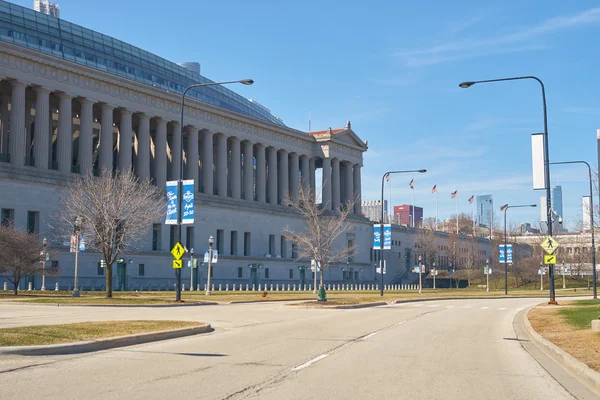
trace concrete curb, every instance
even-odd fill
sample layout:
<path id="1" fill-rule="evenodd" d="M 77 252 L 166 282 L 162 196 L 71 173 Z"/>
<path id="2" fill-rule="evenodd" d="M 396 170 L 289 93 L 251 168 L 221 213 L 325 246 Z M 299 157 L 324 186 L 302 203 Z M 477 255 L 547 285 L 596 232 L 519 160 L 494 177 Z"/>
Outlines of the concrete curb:
<path id="1" fill-rule="evenodd" d="M 596 392 L 600 396 L 600 374 L 583 363 L 545 338 L 535 331 L 530 322 L 528 316 L 529 312 L 534 306 L 524 311 L 521 317 L 523 326 L 530 338 L 532 343 L 545 353 L 547 356 L 585 384 L 588 388 Z"/>
<path id="2" fill-rule="evenodd" d="M 92 341 L 40 346 L 20 346 L 0 347 L 0 355 L 44 356 L 47 355 L 58 355 L 75 354 L 91 352 L 146 343 L 151 342 L 184 337 L 214 331 L 209 323 L 204 325 L 186 328 L 147 333 L 117 337 Z"/>
<path id="3" fill-rule="evenodd" d="M 15 302 L 12 304 L 25 305 L 45 306 L 58 307 L 106 307 L 129 308 L 158 308 L 181 307 L 207 306 L 210 305 L 218 305 L 221 303 L 215 302 L 191 303 L 160 304 L 90 304 L 86 304 L 82 303 L 80 304 L 58 303 L 39 303 L 19 302 Z"/>

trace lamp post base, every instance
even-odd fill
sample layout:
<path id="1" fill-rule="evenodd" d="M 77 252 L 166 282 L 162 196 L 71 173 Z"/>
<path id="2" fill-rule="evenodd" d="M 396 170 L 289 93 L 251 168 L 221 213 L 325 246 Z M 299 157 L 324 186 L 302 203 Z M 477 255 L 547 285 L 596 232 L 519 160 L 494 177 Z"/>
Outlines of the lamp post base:
<path id="1" fill-rule="evenodd" d="M 80 293 L 79 290 L 73 290 L 72 295 L 72 297 L 80 297 Z"/>
<path id="2" fill-rule="evenodd" d="M 205 295 L 210 296 L 211 295 L 211 291 L 209 290 L 208 289 L 205 293 Z"/>
<path id="3" fill-rule="evenodd" d="M 557 301 L 553 299 L 549 301 L 548 304 L 549 305 L 558 305 Z"/>

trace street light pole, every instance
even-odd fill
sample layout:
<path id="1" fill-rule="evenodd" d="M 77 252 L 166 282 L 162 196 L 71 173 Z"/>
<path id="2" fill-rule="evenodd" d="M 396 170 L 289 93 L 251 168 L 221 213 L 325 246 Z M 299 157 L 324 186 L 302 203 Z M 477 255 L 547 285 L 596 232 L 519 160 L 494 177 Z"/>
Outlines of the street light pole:
<path id="1" fill-rule="evenodd" d="M 489 292 L 489 273 L 490 275 L 489 268 L 489 259 L 490 258 L 486 259 L 486 292 Z"/>
<path id="2" fill-rule="evenodd" d="M 526 205 L 512 205 L 506 204 L 499 209 L 504 212 L 504 251 L 503 249 L 504 254 L 505 284 L 505 295 L 509 294 L 508 293 L 508 269 L 507 248 L 507 218 L 506 220 L 507 214 L 507 210 L 510 208 L 533 207 L 537 206 L 536 204 Z"/>
<path id="3" fill-rule="evenodd" d="M 41 291 L 45 291 L 46 290 L 45 285 L 45 269 L 46 265 L 47 245 L 47 239 L 43 237 L 42 245 L 43 243 L 43 249 L 41 254 L 42 262 L 42 276 Z"/>
<path id="4" fill-rule="evenodd" d="M 419 294 L 423 293 L 422 292 L 422 272 L 423 266 L 421 260 L 422 262 L 422 259 L 420 255 L 418 259 L 419 263 Z"/>
<path id="5" fill-rule="evenodd" d="M 565 274 L 566 270 L 565 272 L 565 263 L 563 262 L 562 274 L 563 278 L 563 289 L 566 289 L 566 285 Z"/>
<path id="6" fill-rule="evenodd" d="M 245 79 L 241 80 L 218 82 L 213 82 L 193 84 L 185 88 L 181 97 L 180 131 L 180 139 L 181 149 L 179 149 L 180 155 L 180 159 L 178 183 L 178 191 L 179 195 L 177 197 L 178 208 L 177 223 L 177 240 L 180 244 L 182 240 L 183 192 L 183 158 L 184 117 L 185 95 L 190 89 L 208 86 L 223 85 L 227 84 L 240 83 L 246 85 L 251 85 L 255 82 L 251 79 Z M 176 302 L 181 302 L 181 268 L 175 269 L 176 275 Z"/>
<path id="7" fill-rule="evenodd" d="M 596 260 L 595 249 L 594 214 L 593 192 L 592 173 L 591 166 L 585 161 L 567 161 L 565 162 L 554 162 L 549 164 L 584 164 L 588 167 L 589 181 L 589 186 L 590 208 L 589 212 L 590 216 L 591 240 L 591 248 L 592 264 L 593 286 L 593 299 L 598 299 L 597 294 L 597 281 Z M 563 273 L 563 279 L 564 277 L 564 271 Z"/>
<path id="8" fill-rule="evenodd" d="M 211 276 L 212 256 L 213 251 L 212 249 L 214 241 L 214 239 L 212 235 L 209 238 L 209 254 L 208 261 L 207 278 L 207 282 L 206 295 L 211 295 L 210 282 Z"/>
<path id="9" fill-rule="evenodd" d="M 194 263 L 193 259 L 194 255 L 194 250 L 195 249 L 191 248 L 190 253 L 190 291 L 194 291 Z"/>
<path id="10" fill-rule="evenodd" d="M 540 290 L 542 291 L 544 290 L 543 283 L 543 276 L 545 271 L 544 270 L 543 263 L 544 262 L 540 261 L 540 270 L 539 268 L 540 274 L 540 279 L 541 285 Z"/>
<path id="11" fill-rule="evenodd" d="M 74 226 L 75 232 L 75 255 L 74 278 L 74 288 L 72 292 L 72 297 L 80 297 L 79 289 L 78 284 L 78 264 L 79 242 L 80 229 L 82 221 L 80 217 L 76 217 Z"/>
<path id="12" fill-rule="evenodd" d="M 435 262 L 433 262 L 433 289 L 436 289 L 436 271 L 437 273 Z"/>
<path id="13" fill-rule="evenodd" d="M 380 247 L 380 273 L 381 277 L 380 282 L 380 295 L 383 296 L 384 294 L 384 271 L 383 267 L 384 263 L 383 253 L 384 247 L 384 239 L 383 235 L 384 231 L 384 188 L 385 178 L 393 174 L 412 173 L 418 172 L 419 173 L 424 173 L 428 171 L 425 169 L 421 169 L 417 170 L 411 170 L 389 171 L 383 174 L 381 182 L 381 215 L 380 224 L 381 228 Z"/>
<path id="14" fill-rule="evenodd" d="M 545 90 L 543 82 L 538 78 L 534 76 L 523 76 L 519 77 L 503 78 L 498 79 L 475 81 L 468 81 L 460 83 L 458 87 L 467 88 L 479 83 L 488 83 L 508 81 L 530 79 L 537 81 L 540 84 L 541 88 L 543 104 L 544 140 L 544 161 L 545 181 L 547 216 L 548 235 L 552 237 L 551 206 L 551 190 L 550 169 L 548 135 L 547 112 Z M 549 265 L 550 292 L 549 299 L 549 304 L 557 304 L 555 298 L 554 273 L 553 265 Z"/>

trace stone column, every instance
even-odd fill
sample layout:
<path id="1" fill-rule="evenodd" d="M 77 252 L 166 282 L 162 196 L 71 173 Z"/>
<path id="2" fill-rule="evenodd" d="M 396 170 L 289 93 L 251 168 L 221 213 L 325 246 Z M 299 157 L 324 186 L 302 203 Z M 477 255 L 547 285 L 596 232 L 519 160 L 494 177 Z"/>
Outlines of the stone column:
<path id="1" fill-rule="evenodd" d="M 99 167 L 100 171 L 105 170 L 112 172 L 113 166 L 113 113 L 114 107 L 104 104 L 102 107 L 100 141 L 100 158 Z"/>
<path id="2" fill-rule="evenodd" d="M 171 175 L 168 180 L 180 180 L 182 149 L 181 124 L 178 122 L 172 122 L 172 130 L 171 155 Z"/>
<path id="3" fill-rule="evenodd" d="M 39 86 L 36 90 L 36 106 L 34 142 L 34 149 L 35 167 L 43 169 L 48 169 L 48 157 L 49 153 L 48 149 L 49 145 L 50 125 L 49 97 L 50 91 Z"/>
<path id="4" fill-rule="evenodd" d="M 340 160 L 336 158 L 332 160 L 332 180 L 331 178 L 332 184 L 331 186 L 332 190 L 332 206 L 333 210 L 339 210 L 340 206 Z"/>
<path id="5" fill-rule="evenodd" d="M 150 179 L 150 116 L 143 114 L 139 114 L 139 123 L 137 135 L 138 148 L 136 162 L 136 172 L 140 180 L 143 181 Z"/>
<path id="6" fill-rule="evenodd" d="M 26 112 L 25 108 L 25 94 L 26 84 L 12 80 L 11 84 L 12 88 L 10 119 L 10 134 L 9 143 L 11 164 L 18 166 L 23 166 L 25 159 L 25 116 Z"/>
<path id="7" fill-rule="evenodd" d="M 290 173 L 289 174 L 289 185 L 290 195 L 294 203 L 297 203 L 298 199 L 299 185 L 299 157 L 297 153 L 291 153 L 289 161 L 290 162 L 289 169 Z"/>
<path id="8" fill-rule="evenodd" d="M 265 203 L 266 201 L 266 161 L 265 146 L 262 144 L 256 144 L 256 197 L 258 202 Z"/>
<path id="9" fill-rule="evenodd" d="M 217 139 L 217 163 L 216 167 L 217 173 L 217 181 L 218 195 L 222 197 L 228 197 L 227 178 L 227 152 L 227 137 L 222 134 L 218 134 Z"/>
<path id="10" fill-rule="evenodd" d="M 353 176 L 353 167 L 351 163 L 347 162 L 344 163 L 345 169 L 344 168 L 345 174 L 345 201 L 352 203 L 355 197 L 354 193 Z"/>
<path id="11" fill-rule="evenodd" d="M 2 96 L 2 106 L 1 110 L 2 122 L 2 131 L 1 135 L 2 137 L 2 141 L 0 151 L 0 153 L 5 154 L 9 153 L 8 142 L 9 142 L 8 138 L 9 132 L 9 118 L 10 120 L 9 113 L 10 115 L 8 104 L 9 106 L 9 101 L 10 97 L 8 93 L 4 93 Z"/>
<path id="12" fill-rule="evenodd" d="M 167 121 L 158 117 L 155 122 L 157 123 L 155 138 L 155 169 L 154 173 L 155 183 L 159 188 L 164 189 L 166 188 L 167 171 L 167 154 L 166 150 L 167 138 Z"/>
<path id="13" fill-rule="evenodd" d="M 187 160 L 186 167 L 185 179 L 193 180 L 195 187 L 195 192 L 199 192 L 198 183 L 198 171 L 199 173 L 198 162 L 199 155 L 198 146 L 198 128 L 191 126 L 187 126 L 187 136 L 186 159 Z"/>
<path id="14" fill-rule="evenodd" d="M 303 156 L 300 157 L 300 161 L 301 177 L 302 175 L 301 181 L 302 187 L 306 190 L 310 189 L 310 161 L 309 157 L 303 155 Z"/>
<path id="15" fill-rule="evenodd" d="M 230 142 L 231 142 L 230 183 L 231 187 L 231 196 L 236 199 L 241 199 L 241 157 L 241 140 L 235 137 L 232 137 Z"/>
<path id="16" fill-rule="evenodd" d="M 213 169 L 213 133 L 208 131 L 203 131 L 203 159 L 202 161 L 204 193 L 210 195 L 214 194 Z"/>
<path id="17" fill-rule="evenodd" d="M 361 191 L 361 166 L 357 163 L 354 167 L 354 186 L 353 184 L 354 190 L 354 197 L 356 201 L 354 208 L 354 214 L 362 216 Z"/>
<path id="18" fill-rule="evenodd" d="M 323 158 L 322 177 L 322 206 L 324 210 L 332 210 L 332 164 L 330 158 Z"/>
<path id="19" fill-rule="evenodd" d="M 310 158 L 309 161 L 309 184 L 310 190 L 314 193 L 316 193 L 316 159 L 314 158 Z"/>
<path id="20" fill-rule="evenodd" d="M 71 172 L 72 160 L 72 137 L 73 133 L 72 124 L 73 117 L 72 110 L 72 102 L 73 96 L 63 93 L 58 95 L 60 100 L 59 107 L 58 135 L 57 138 L 57 155 L 59 167 L 59 171 L 64 174 L 67 174 Z"/>
<path id="21" fill-rule="evenodd" d="M 119 145 L 118 162 L 119 170 L 123 172 L 130 171 L 132 166 L 132 112 L 125 109 L 120 109 L 120 115 L 121 119 L 119 129 Z"/>
<path id="22" fill-rule="evenodd" d="M 254 201 L 254 173 L 253 150 L 253 143 L 248 141 L 244 141 L 243 159 L 244 161 L 243 168 L 244 198 L 245 200 Z"/>
<path id="23" fill-rule="evenodd" d="M 88 174 L 93 169 L 93 101 L 86 99 L 80 99 L 81 110 L 79 132 L 78 159 L 79 170 L 82 175 Z"/>
<path id="24" fill-rule="evenodd" d="M 278 187 L 277 182 L 277 150 L 272 147 L 267 148 L 268 156 L 268 161 L 267 165 L 268 171 L 268 189 L 267 187 L 268 195 L 268 200 L 269 204 L 277 204 Z"/>
<path id="25" fill-rule="evenodd" d="M 278 203 L 283 203 L 285 198 L 289 193 L 289 181 L 288 158 L 288 152 L 282 149 L 279 153 L 279 167 L 278 176 L 279 180 L 278 191 Z"/>

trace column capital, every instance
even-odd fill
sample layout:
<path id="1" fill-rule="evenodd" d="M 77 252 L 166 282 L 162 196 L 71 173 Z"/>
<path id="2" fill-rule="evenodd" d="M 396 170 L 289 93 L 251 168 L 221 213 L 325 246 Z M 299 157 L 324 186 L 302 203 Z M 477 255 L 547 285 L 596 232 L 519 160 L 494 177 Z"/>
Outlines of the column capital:
<path id="1" fill-rule="evenodd" d="M 12 87 L 22 87 L 27 86 L 30 84 L 17 80 L 10 80 L 9 82 Z"/>
<path id="2" fill-rule="evenodd" d="M 199 130 L 198 128 L 192 125 L 186 125 L 184 130 L 189 134 L 190 133 L 194 132 L 194 131 L 198 132 Z"/>
<path id="3" fill-rule="evenodd" d="M 276 149 L 278 152 L 285 153 L 289 154 L 289 151 L 284 149 L 280 149 L 278 150 Z"/>
<path id="4" fill-rule="evenodd" d="M 237 138 L 239 137 L 231 136 L 230 139 L 233 142 L 240 142 L 241 144 L 241 139 Z"/>
<path id="5" fill-rule="evenodd" d="M 254 143 L 254 147 L 255 146 L 258 148 L 262 149 L 266 149 L 266 146 L 264 144 L 260 143 Z"/>
<path id="6" fill-rule="evenodd" d="M 102 106 L 102 110 L 105 111 L 111 111 L 115 109 L 115 107 L 105 103 L 103 103 Z"/>
<path id="7" fill-rule="evenodd" d="M 81 105 L 88 104 L 92 104 L 96 103 L 96 101 L 86 98 L 82 97 L 78 97 L 77 100 Z"/>
<path id="8" fill-rule="evenodd" d="M 69 93 L 65 92 L 56 92 L 57 96 L 62 100 L 63 99 L 70 100 L 74 98 L 75 96 Z"/>
<path id="9" fill-rule="evenodd" d="M 141 120 L 147 120 L 151 119 L 151 116 L 148 115 L 144 113 L 136 113 L 137 117 Z"/>
<path id="10" fill-rule="evenodd" d="M 44 94 L 48 94 L 52 92 L 52 90 L 42 86 L 37 86 L 33 88 L 37 93 Z"/>
<path id="11" fill-rule="evenodd" d="M 157 124 L 160 125 L 166 125 L 168 121 L 164 119 L 161 117 L 156 117 L 155 119 Z"/>
<path id="12" fill-rule="evenodd" d="M 120 108 L 119 110 L 122 115 L 131 116 L 133 115 L 133 112 L 125 108 Z"/>

